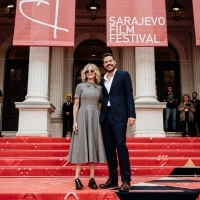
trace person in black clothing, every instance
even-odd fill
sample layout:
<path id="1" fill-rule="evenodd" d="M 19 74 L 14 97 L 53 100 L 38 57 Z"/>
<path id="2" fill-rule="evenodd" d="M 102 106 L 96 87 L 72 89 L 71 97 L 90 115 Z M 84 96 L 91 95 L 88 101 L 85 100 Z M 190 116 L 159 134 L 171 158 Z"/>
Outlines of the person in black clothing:
<path id="1" fill-rule="evenodd" d="M 193 105 L 190 101 L 190 98 L 188 94 L 184 94 L 182 97 L 182 99 L 181 104 L 180 102 L 178 109 L 180 118 L 180 126 L 182 134 L 182 137 L 186 137 L 186 125 L 187 123 L 188 135 L 190 135 L 192 137 L 196 136 L 194 134 L 194 117 L 195 109 Z"/>
<path id="2" fill-rule="evenodd" d="M 71 101 L 71 96 L 67 96 L 67 97 L 66 101 L 67 100 L 63 105 L 62 109 L 63 115 L 62 113 L 63 117 L 63 137 L 66 137 L 68 128 L 68 123 L 70 127 L 71 136 L 72 134 L 73 118 L 73 103 Z"/>
<path id="3" fill-rule="evenodd" d="M 194 119 L 194 130 L 196 130 L 196 124 L 198 125 L 199 133 L 200 131 L 200 100 L 198 99 L 197 98 L 197 92 L 193 92 L 192 94 L 192 98 L 191 102 L 192 102 L 195 108 Z M 195 136 L 197 136 L 197 130 L 195 133 Z"/>
<path id="4" fill-rule="evenodd" d="M 108 53 L 103 55 L 103 65 L 107 72 L 101 82 L 103 98 L 100 115 L 100 121 L 101 125 L 104 144 L 108 165 L 109 171 L 109 177 L 107 181 L 99 186 L 102 189 L 106 189 L 114 187 L 118 187 L 118 168 L 121 176 L 122 184 L 119 188 L 119 192 L 129 192 L 130 190 L 131 174 L 129 154 L 126 144 L 126 138 L 127 122 L 131 127 L 135 122 L 136 118 L 135 107 L 132 90 L 132 83 L 130 75 L 127 71 L 118 70 L 116 67 L 116 61 L 112 54 Z"/>
<path id="5" fill-rule="evenodd" d="M 173 90 L 171 86 L 168 86 L 167 90 L 169 91 L 164 95 L 163 101 L 166 102 L 167 102 L 165 113 L 165 120 L 164 127 L 165 131 L 168 131 L 169 119 L 169 118 L 172 113 L 172 127 L 173 131 L 176 131 L 176 121 L 177 105 L 177 97 L 175 93 L 173 93 Z"/>

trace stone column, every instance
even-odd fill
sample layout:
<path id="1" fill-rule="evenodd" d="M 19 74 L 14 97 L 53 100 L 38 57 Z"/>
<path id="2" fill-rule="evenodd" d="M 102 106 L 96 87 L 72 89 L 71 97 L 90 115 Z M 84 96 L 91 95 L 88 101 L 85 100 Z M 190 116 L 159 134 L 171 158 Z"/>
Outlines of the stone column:
<path id="1" fill-rule="evenodd" d="M 64 47 L 53 47 L 52 50 L 51 68 L 50 87 L 50 101 L 56 108 L 55 112 L 52 115 L 52 122 L 51 127 L 52 135 L 58 137 L 62 137 L 62 112 L 63 98 L 63 94 L 64 74 Z"/>
<path id="2" fill-rule="evenodd" d="M 188 65 L 189 71 L 190 91 L 189 95 L 192 95 L 192 93 L 194 90 L 194 84 L 193 73 L 194 75 L 193 69 L 192 54 L 193 54 L 192 50 L 193 46 L 192 41 L 192 32 L 188 32 L 186 35 L 187 41 L 188 51 L 187 55 L 188 59 Z"/>
<path id="3" fill-rule="evenodd" d="M 154 52 L 154 48 L 152 47 L 136 47 L 135 51 L 136 55 L 136 74 L 137 72 L 136 81 L 136 96 L 135 98 L 136 102 L 157 102 L 157 99 L 155 89 L 155 65 Z"/>
<path id="4" fill-rule="evenodd" d="M 73 91 L 74 93 L 73 88 L 74 85 L 73 80 L 74 82 L 73 73 L 73 60 L 67 59 L 65 60 L 64 75 L 64 97 L 63 97 L 64 99 L 62 100 L 66 100 L 66 95 L 71 95 L 72 97 L 74 96 Z"/>
<path id="5" fill-rule="evenodd" d="M 28 88 L 28 94 L 27 94 L 25 102 L 34 102 L 32 101 L 39 102 L 49 102 L 48 97 L 48 83 L 49 63 L 49 47 L 30 47 L 29 65 L 29 69 Z"/>
<path id="6" fill-rule="evenodd" d="M 135 96 L 135 84 L 136 86 L 135 81 L 135 51 L 134 47 L 124 47 L 122 51 L 122 70 L 128 71 L 131 77 L 132 81 L 133 92 L 133 96 Z M 135 131 L 135 126 L 129 127 L 131 126 L 127 125 L 127 135 L 128 137 L 132 136 L 134 129 Z"/>
<path id="7" fill-rule="evenodd" d="M 157 101 L 155 86 L 155 64 L 154 47 L 135 47 L 136 69 L 136 95 L 135 99 L 137 120 L 136 120 L 134 136 L 139 137 L 164 137 L 165 135 L 163 128 L 163 110 L 167 104 L 163 102 L 162 103 Z"/>
<path id="8" fill-rule="evenodd" d="M 135 95 L 135 90 L 136 86 L 135 79 L 135 51 L 134 47 L 125 47 L 123 48 L 122 59 L 122 66 L 123 70 L 128 71 L 130 74 L 132 80 L 133 92 L 134 97 Z"/>
<path id="9" fill-rule="evenodd" d="M 200 47 L 198 46 L 196 46 L 196 41 L 195 34 L 193 34 L 193 71 L 194 87 L 194 92 L 195 90 L 198 94 L 198 98 L 200 98 Z"/>
<path id="10" fill-rule="evenodd" d="M 180 78 L 182 87 L 181 88 L 181 94 L 184 95 L 182 94 L 187 94 L 191 95 L 192 89 L 191 81 L 192 82 L 190 79 L 190 75 L 189 62 L 188 60 L 179 60 L 180 67 L 181 69 Z"/>
<path id="11" fill-rule="evenodd" d="M 28 88 L 28 93 L 24 102 L 15 102 L 16 108 L 20 109 L 19 110 L 19 124 L 18 129 L 17 136 L 50 136 L 51 134 L 50 128 L 51 122 L 51 115 L 53 111 L 54 113 L 55 108 L 48 100 L 48 84 L 49 62 L 49 47 L 30 47 L 29 65 Z"/>

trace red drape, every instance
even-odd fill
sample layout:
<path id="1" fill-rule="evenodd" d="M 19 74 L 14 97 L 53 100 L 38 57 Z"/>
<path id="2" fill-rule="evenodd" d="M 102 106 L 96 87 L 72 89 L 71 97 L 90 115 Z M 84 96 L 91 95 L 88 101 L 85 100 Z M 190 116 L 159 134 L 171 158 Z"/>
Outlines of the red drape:
<path id="1" fill-rule="evenodd" d="M 147 46 L 145 47 L 152 46 L 168 46 L 167 36 L 166 15 L 165 0 L 107 0 L 107 46 Z"/>
<path id="2" fill-rule="evenodd" d="M 17 5 L 15 22 L 14 33 L 13 45 L 32 46 L 74 46 L 75 9 L 75 0 L 37 0 L 39 1 L 31 0 L 17 0 Z"/>
<path id="3" fill-rule="evenodd" d="M 196 45 L 199 46 L 200 44 L 200 1 L 198 0 L 193 0 L 193 5 L 194 21 L 195 29 L 196 41 Z"/>

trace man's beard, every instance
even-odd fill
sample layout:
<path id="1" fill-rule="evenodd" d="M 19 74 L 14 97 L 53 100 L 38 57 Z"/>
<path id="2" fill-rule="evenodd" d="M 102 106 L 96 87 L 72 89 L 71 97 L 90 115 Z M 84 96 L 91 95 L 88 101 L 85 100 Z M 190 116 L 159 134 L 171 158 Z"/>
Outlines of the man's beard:
<path id="1" fill-rule="evenodd" d="M 115 68 L 113 65 L 109 65 L 106 67 L 112 66 L 114 68 L 110 69 L 106 69 L 107 72 L 112 72 L 116 69 Z"/>
<path id="2" fill-rule="evenodd" d="M 192 99 L 196 100 L 197 97 L 192 97 Z"/>

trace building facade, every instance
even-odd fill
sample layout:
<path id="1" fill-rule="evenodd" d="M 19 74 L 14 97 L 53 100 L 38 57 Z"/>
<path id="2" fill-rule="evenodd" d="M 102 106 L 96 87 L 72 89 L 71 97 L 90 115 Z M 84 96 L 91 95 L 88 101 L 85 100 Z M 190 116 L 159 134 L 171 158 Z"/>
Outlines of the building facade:
<path id="1" fill-rule="evenodd" d="M 0 108 L 0 126 L 4 135 L 31 136 L 43 136 L 62 137 L 62 105 L 67 95 L 73 95 L 76 84 L 80 82 L 80 70 L 89 62 L 95 62 L 104 76 L 105 72 L 102 66 L 101 58 L 104 53 L 108 52 L 112 52 L 117 62 L 117 68 L 128 71 L 131 75 L 137 115 L 136 123 L 134 127 L 128 128 L 127 135 L 137 137 L 144 136 L 157 137 L 165 137 L 163 125 L 163 110 L 167 104 L 163 102 L 163 96 L 166 91 L 167 86 L 172 86 L 178 97 L 179 103 L 183 94 L 190 94 L 194 91 L 200 93 L 199 59 L 200 49 L 196 44 L 195 36 L 194 17 L 192 4 L 192 0 L 179 0 L 184 7 L 180 20 L 174 21 L 168 11 L 174 2 L 173 0 L 166 0 L 167 31 L 168 43 L 168 47 L 106 47 L 106 0 L 95 0 L 101 6 L 95 20 L 91 19 L 86 6 L 91 2 L 88 0 L 76 0 L 74 47 L 31 47 L 12 46 L 15 22 L 14 18 L 10 19 L 6 17 L 3 6 L 0 9 L 0 88 L 3 94 L 3 102 Z"/>

